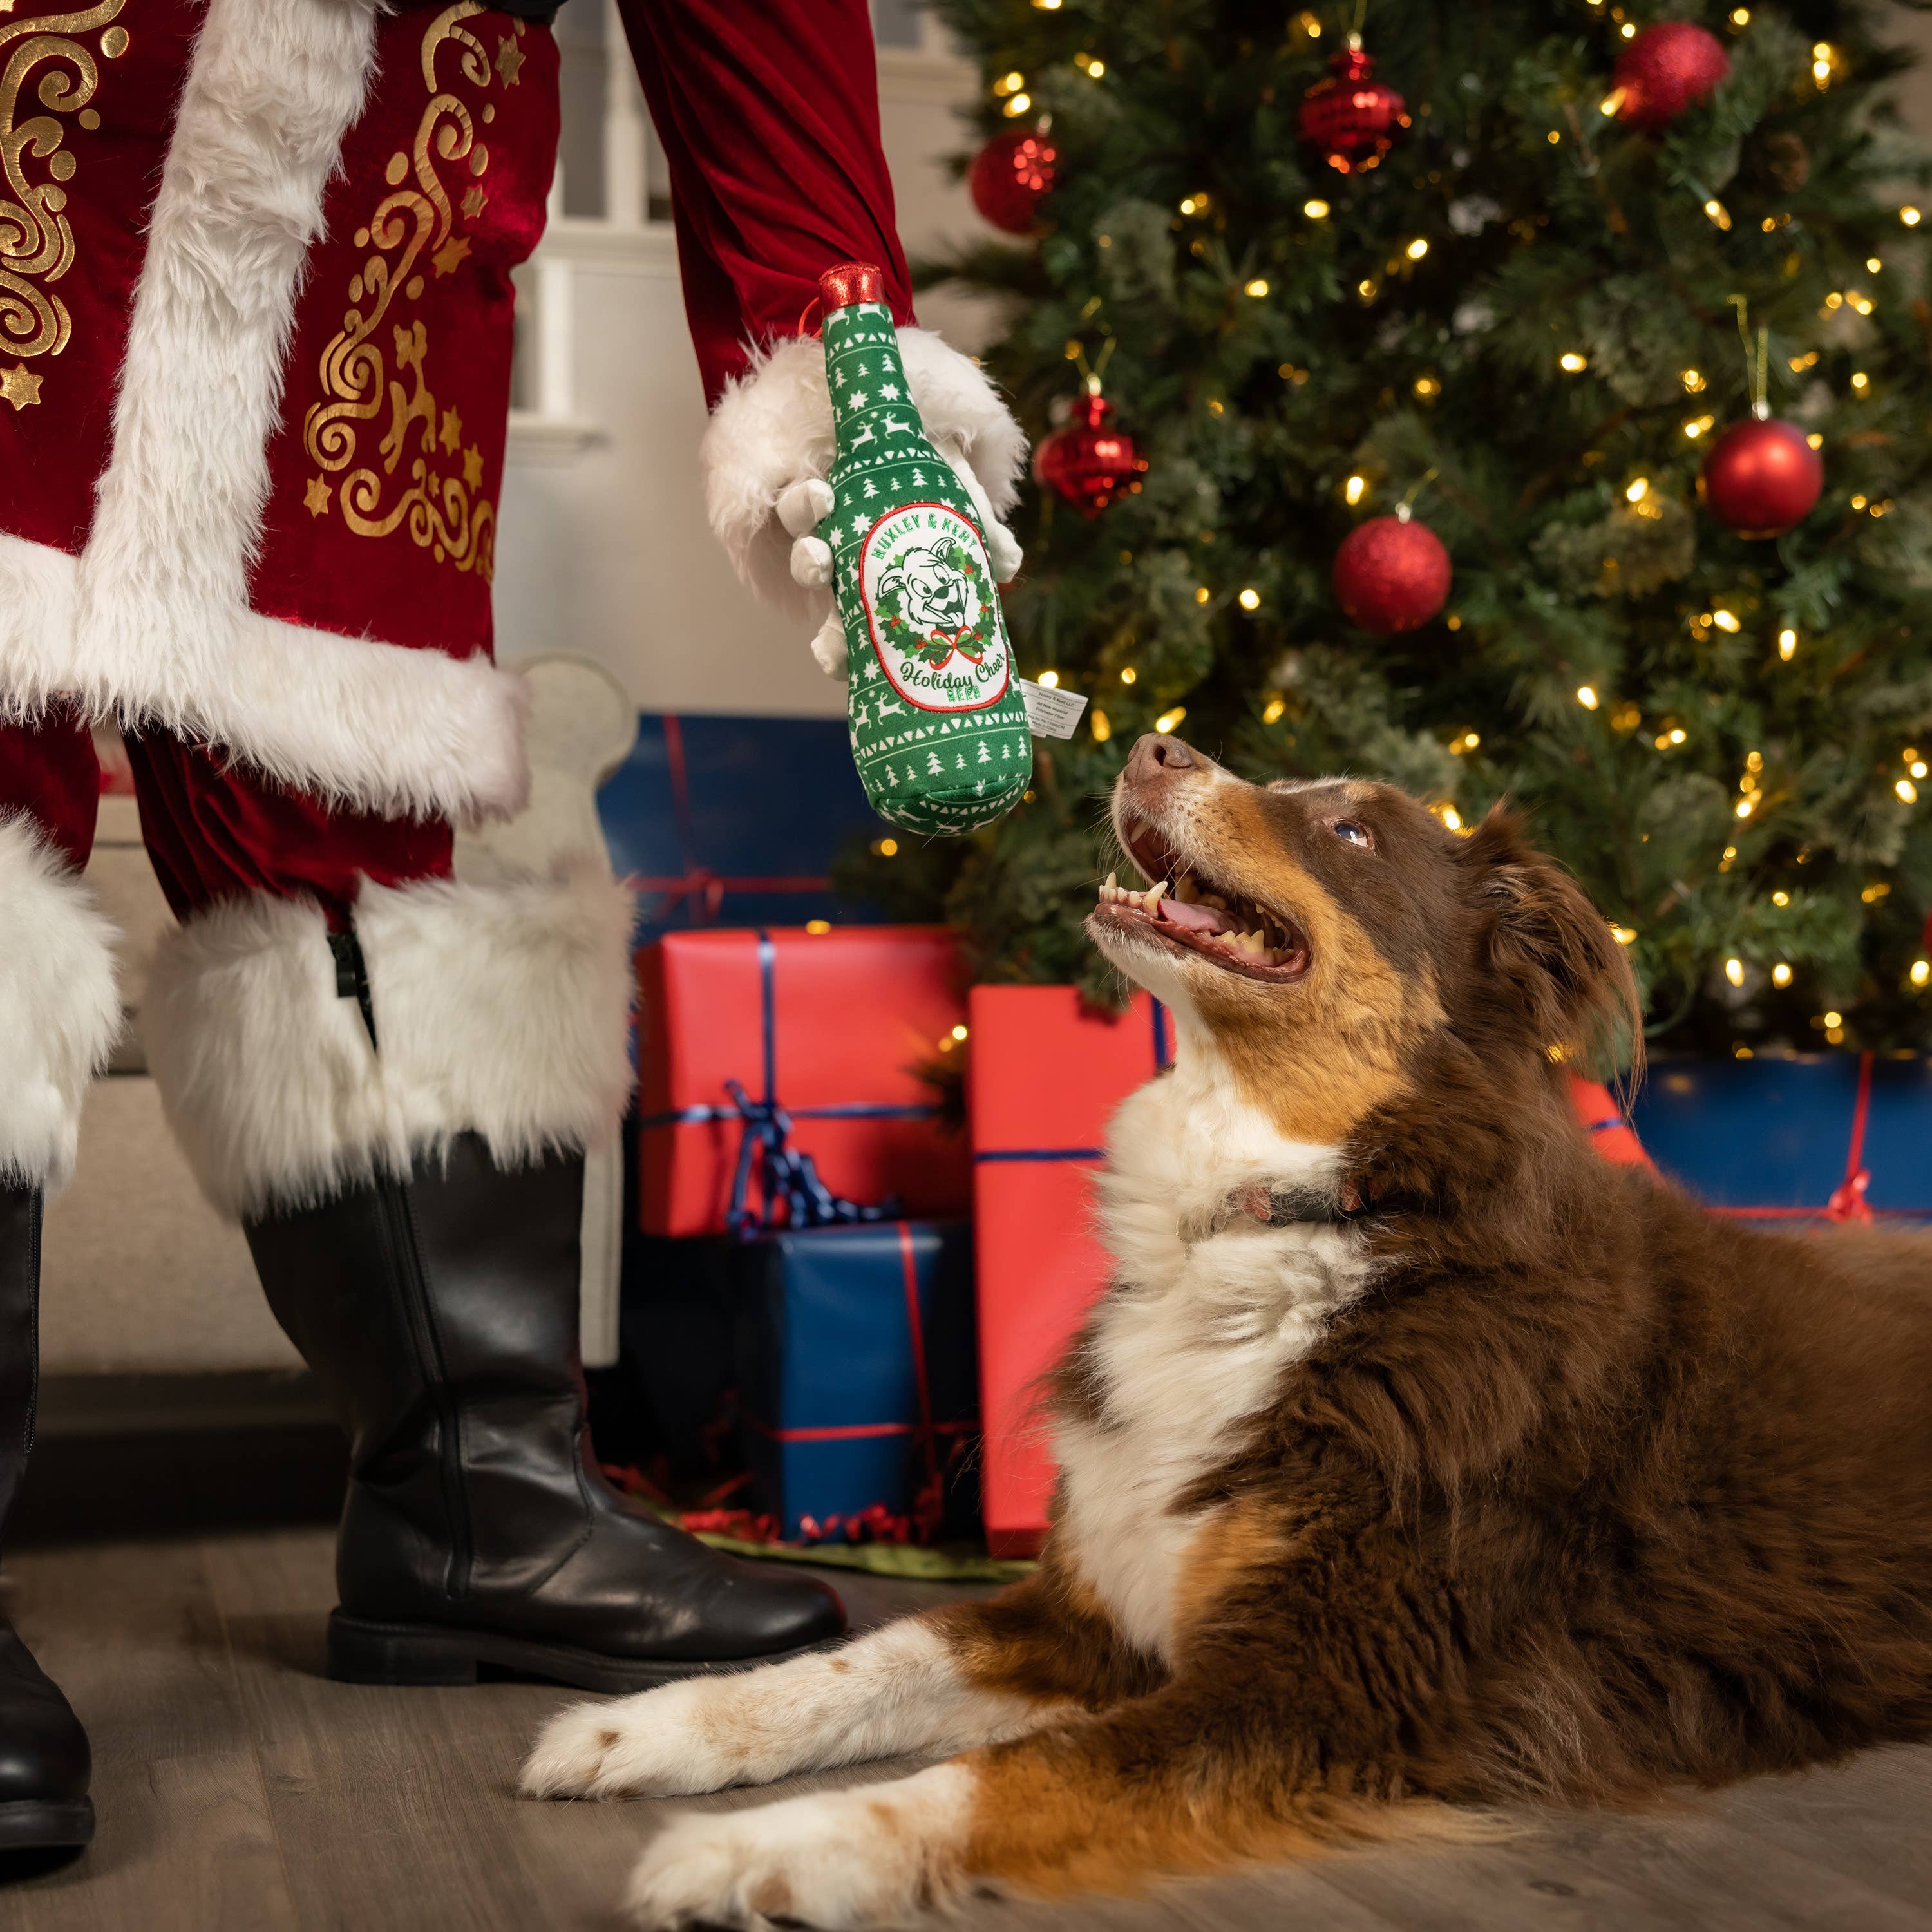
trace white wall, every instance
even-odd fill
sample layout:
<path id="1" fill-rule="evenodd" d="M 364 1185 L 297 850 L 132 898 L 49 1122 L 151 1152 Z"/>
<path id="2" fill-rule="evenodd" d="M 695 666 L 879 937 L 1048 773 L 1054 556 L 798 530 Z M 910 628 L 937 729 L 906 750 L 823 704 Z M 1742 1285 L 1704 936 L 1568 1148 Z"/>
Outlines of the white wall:
<path id="1" fill-rule="evenodd" d="M 601 149 L 584 132 L 601 120 L 602 14 L 592 0 L 579 0 L 560 17 L 566 57 L 565 209 L 540 253 L 568 283 L 567 419 L 546 422 L 518 412 L 500 506 L 496 606 L 500 658 L 568 648 L 596 658 L 619 674 L 641 709 L 836 716 L 844 710 L 843 688 L 820 674 L 796 627 L 760 607 L 739 586 L 703 520 L 695 451 L 704 423 L 702 393 L 685 322 L 668 223 L 615 230 L 602 220 Z M 904 240 L 913 252 L 984 228 L 940 162 L 969 136 L 949 110 L 973 90 L 974 70 L 946 53 L 889 44 L 880 47 L 882 124 Z M 921 304 L 921 316 L 970 350 L 982 339 L 969 306 L 935 298 Z M 921 37 L 919 25 L 881 10 L 881 40 Z M 530 307 L 539 266 L 524 290 Z M 549 311 L 539 298 L 532 327 Z"/>

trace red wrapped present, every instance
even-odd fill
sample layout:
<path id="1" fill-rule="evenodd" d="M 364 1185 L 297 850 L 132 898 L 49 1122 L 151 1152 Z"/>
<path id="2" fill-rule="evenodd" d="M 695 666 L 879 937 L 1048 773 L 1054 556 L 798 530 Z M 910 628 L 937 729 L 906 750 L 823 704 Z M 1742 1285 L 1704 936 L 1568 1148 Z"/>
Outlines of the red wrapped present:
<path id="1" fill-rule="evenodd" d="M 976 986 L 972 989 L 969 1106 L 974 1150 L 985 1522 L 988 1548 L 998 1556 L 1032 1554 L 1043 1537 L 1055 1468 L 1038 1413 L 1040 1386 L 1106 1283 L 1108 1259 L 1094 1232 L 1088 1176 L 1103 1161 L 1105 1131 L 1114 1109 L 1172 1058 L 1172 1035 L 1166 1010 L 1144 992 L 1117 1018 L 1086 1009 L 1072 986 Z M 1579 1080 L 1572 1084 L 1576 1113 L 1607 1160 L 1649 1166 L 1648 1158 L 1611 1095 L 1602 1086 Z"/>
<path id="2" fill-rule="evenodd" d="M 1571 1083 L 1572 1100 L 1579 1120 L 1592 1135 L 1599 1154 L 1613 1164 L 1640 1166 L 1654 1171 L 1654 1166 L 1618 1102 L 1604 1084 L 1574 1076 Z"/>
<path id="3" fill-rule="evenodd" d="M 893 1212 L 918 1219 L 961 1219 L 970 1202 L 970 1152 L 958 1137 L 944 1130 L 932 1092 L 916 1072 L 965 1019 L 954 940 L 943 927 L 894 927 L 674 932 L 640 952 L 639 1226 L 646 1234 L 685 1237 L 726 1232 L 741 1166 L 752 1220 L 764 1226 L 788 1222 L 766 1150 L 783 1144 L 790 1172 L 843 1202 L 895 1205 Z"/>
<path id="4" fill-rule="evenodd" d="M 1107 1258 L 1094 1232 L 1088 1176 L 1102 1160 L 1104 1130 L 1114 1109 L 1172 1058 L 1166 1011 L 1144 992 L 1118 1018 L 1086 1008 L 1072 986 L 979 986 L 971 989 L 968 1101 L 973 1140 L 983 1447 L 981 1480 L 988 1548 L 996 1556 L 1027 1556 L 1038 1549 L 1055 1472 L 1050 1448 L 1036 1418 L 1040 1377 L 1058 1358 L 1106 1280 Z"/>

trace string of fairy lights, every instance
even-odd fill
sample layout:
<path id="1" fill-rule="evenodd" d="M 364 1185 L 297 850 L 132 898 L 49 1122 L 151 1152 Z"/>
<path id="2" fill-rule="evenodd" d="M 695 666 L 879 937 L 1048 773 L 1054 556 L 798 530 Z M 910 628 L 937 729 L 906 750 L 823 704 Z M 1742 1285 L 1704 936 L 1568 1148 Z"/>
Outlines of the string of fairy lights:
<path id="1" fill-rule="evenodd" d="M 1646 722 L 1640 706 L 1582 682 L 1574 689 L 1574 701 L 1586 711 L 1599 712 L 1617 736 L 1644 736 L 1656 755 L 1671 758 L 1693 744 L 1690 724 L 1674 715 Z M 1766 598 L 1742 593 L 1682 614 L 1689 637 L 1700 642 L 1717 632 L 1736 636 L 1766 614 Z M 1780 781 L 1756 748 L 1746 752 L 1732 808 L 1738 825 L 1746 826 L 1778 798 Z M 1431 237 L 1418 233 L 1396 243 L 1382 272 L 1360 277 L 1354 292 L 1368 306 L 1430 255 Z M 1871 284 L 1832 290 L 1817 312 L 1827 324 L 1847 311 L 1862 320 L 1874 315 L 1887 263 L 1874 253 L 1863 264 Z M 1705 370 L 1686 366 L 1678 377 L 1690 409 L 1678 421 L 1683 442 L 1695 447 L 1718 429 L 1716 416 L 1696 404 L 1710 386 Z M 1670 514 L 1666 487 L 1647 471 L 1629 475 L 1621 488 L 1623 508 L 1634 519 L 1656 522 Z M 1035 87 L 1024 72 L 1012 68 L 992 80 L 991 92 L 1004 116 L 1015 120 L 1035 111 Z M 1791 961 L 1775 958 L 1763 969 L 1736 954 L 1724 961 L 1725 978 L 1741 989 L 1760 972 L 1780 990 L 1791 986 L 1796 974 Z M 1821 92 L 1844 79 L 1848 64 L 1844 50 L 1820 40 L 1810 46 L 1810 81 Z M 1891 788 L 1902 804 L 1915 805 L 1929 766 L 1917 746 L 1904 746 Z M 1808 644 L 1796 622 L 1772 611 L 1771 647 L 1779 664 L 1791 664 Z M 1366 514 L 1378 494 L 1375 477 L 1353 469 L 1336 485 L 1341 502 L 1352 511 Z M 1213 191 L 1199 188 L 1178 199 L 1173 225 L 1177 230 L 1216 218 Z M 1580 0 L 1587 12 L 1607 20 L 1622 42 L 1634 40 L 1641 28 L 1624 7 L 1607 0 Z M 1571 344 L 1555 351 L 1555 368 L 1566 377 L 1582 377 L 1592 367 L 1588 349 Z M 1843 500 L 1853 514 L 1881 519 L 1894 510 L 1892 499 L 1852 490 Z M 1319 13 L 1305 8 L 1288 20 L 1287 32 L 1318 44 L 1329 29 Z M 1090 82 L 1102 82 L 1110 69 L 1090 43 L 1071 54 L 1072 68 Z M 1443 376 L 1431 367 L 1413 376 L 1410 391 L 1425 406 L 1443 397 Z M 1703 214 L 1722 232 L 1732 232 L 1736 218 L 1720 195 L 1700 195 Z M 1095 742 L 1108 742 L 1115 728 L 1096 691 L 1088 710 L 1088 728 Z M 1812 346 L 1788 352 L 1785 359 L 1792 378 L 1811 376 L 1824 352 Z M 1311 194 L 1300 207 L 1312 235 L 1332 218 L 1331 200 Z M 1243 297 L 1265 302 L 1274 291 L 1268 276 L 1235 272 Z M 1932 960 L 1921 956 L 1909 965 L 1905 984 L 1914 992 L 1932 988 Z M 1844 1040 L 1843 1014 L 1828 1006 L 1813 1022 L 1831 1044 Z M 1466 757 L 1484 742 L 1478 728 L 1465 726 L 1448 742 L 1451 754 Z M 1264 698 L 1261 722 L 1274 727 L 1288 714 L 1288 700 L 1277 691 Z M 1260 587 L 1243 584 L 1232 599 L 1245 613 L 1258 612 L 1264 600 Z M 1569 127 L 1549 129 L 1550 147 L 1584 141 L 1584 128 L 1572 116 Z M 1186 718 L 1185 706 L 1173 705 L 1152 720 L 1155 731 L 1171 733 Z M 1856 368 L 1848 377 L 1851 401 L 1873 394 L 1871 373 Z M 1773 235 L 1792 224 L 1790 213 L 1777 210 L 1760 218 L 1760 232 Z M 1925 212 L 1910 202 L 1897 208 L 1897 220 L 1907 232 L 1921 228 Z M 1735 35 L 1750 27 L 1752 9 L 1742 4 L 1730 10 L 1726 22 Z M 1278 371 L 1283 382 L 1298 388 L 1309 380 L 1310 370 L 1285 362 Z M 1601 117 L 1613 120 L 1623 104 L 1622 89 L 1613 88 L 1598 103 Z M 1130 662 L 1112 672 L 1124 691 L 1138 683 L 1138 670 Z M 1433 808 L 1445 825 L 1462 830 L 1461 817 L 1446 800 Z M 1612 921 L 1616 939 L 1628 946 L 1640 937 L 1635 927 Z M 1037 681 L 1051 688 L 1062 683 L 1063 671 L 1052 666 L 1040 671 Z M 1738 846 L 1726 843 L 1717 870 L 1729 872 L 1738 859 Z M 1767 349 L 1760 333 L 1756 380 L 1762 398 Z M 1030 0 L 1040 13 L 1059 13 L 1066 0 Z M 1202 582 L 1194 594 L 1203 606 L 1216 600 L 1215 588 Z M 1891 890 L 1876 880 L 1861 896 L 1872 904 Z M 1779 886 L 1769 896 L 1780 910 L 1791 904 L 1790 891 Z M 1087 375 L 1084 347 L 1075 341 L 1067 350 Z M 1187 244 L 1197 259 L 1207 253 L 1204 238 L 1195 236 Z M 1222 398 L 1208 397 L 1205 406 L 1218 416 L 1226 408 Z M 1462 616 L 1450 610 L 1444 620 L 1451 631 L 1462 628 Z M 1814 430 L 1805 437 L 1813 450 L 1822 449 L 1824 436 Z M 1358 0 L 1353 44 L 1358 44 L 1363 19 Z"/>

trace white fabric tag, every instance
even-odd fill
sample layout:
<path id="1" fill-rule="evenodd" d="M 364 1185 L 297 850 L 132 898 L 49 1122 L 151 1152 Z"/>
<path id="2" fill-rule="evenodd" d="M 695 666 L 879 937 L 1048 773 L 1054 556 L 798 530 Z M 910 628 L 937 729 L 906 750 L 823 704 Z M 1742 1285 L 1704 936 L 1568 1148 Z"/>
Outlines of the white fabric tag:
<path id="1" fill-rule="evenodd" d="M 1046 686 L 1023 678 L 1018 681 L 1030 731 L 1035 735 L 1069 740 L 1081 718 L 1089 700 L 1084 696 L 1058 688 Z"/>

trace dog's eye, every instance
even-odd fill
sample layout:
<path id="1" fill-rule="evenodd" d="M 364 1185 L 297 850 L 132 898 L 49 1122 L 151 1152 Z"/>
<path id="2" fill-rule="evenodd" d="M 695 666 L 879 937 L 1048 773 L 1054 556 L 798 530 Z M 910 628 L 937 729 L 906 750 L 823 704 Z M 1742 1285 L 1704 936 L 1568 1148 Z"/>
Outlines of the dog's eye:
<path id="1" fill-rule="evenodd" d="M 1373 836 L 1367 827 L 1356 821 L 1339 820 L 1334 823 L 1332 829 L 1335 835 L 1345 842 L 1365 849 L 1374 849 Z"/>

